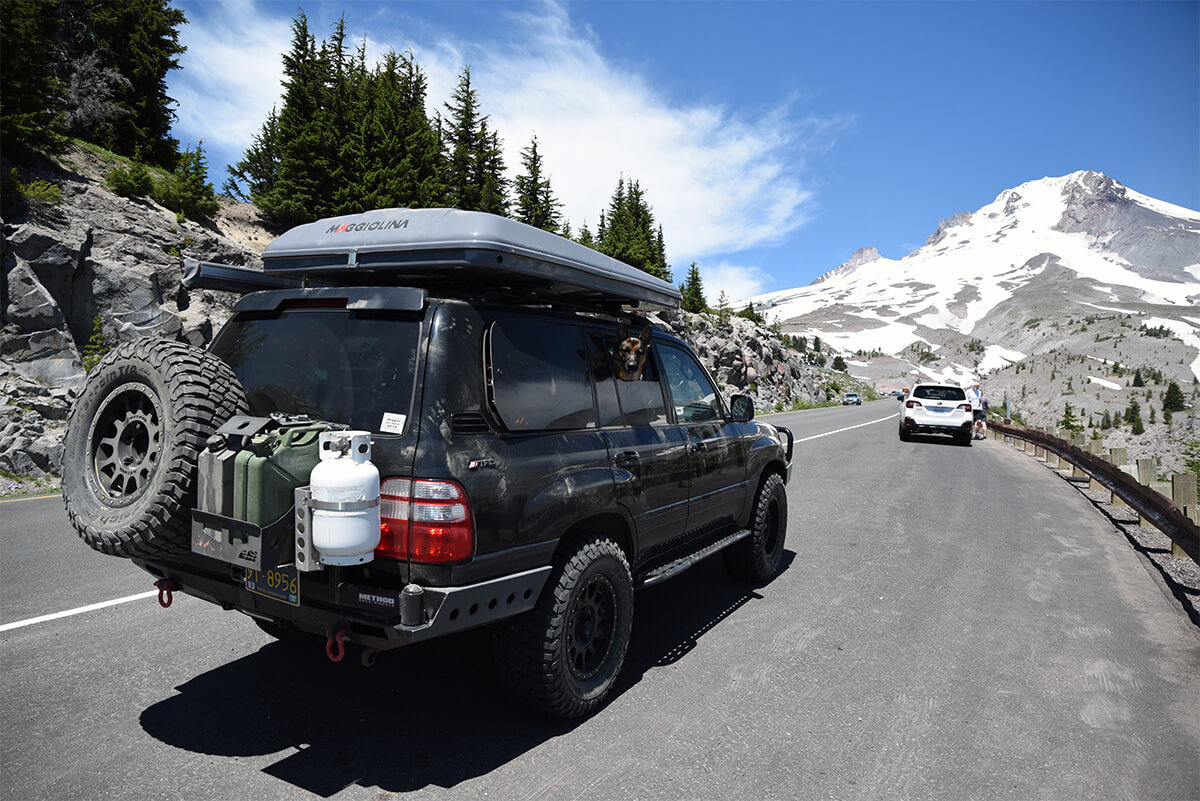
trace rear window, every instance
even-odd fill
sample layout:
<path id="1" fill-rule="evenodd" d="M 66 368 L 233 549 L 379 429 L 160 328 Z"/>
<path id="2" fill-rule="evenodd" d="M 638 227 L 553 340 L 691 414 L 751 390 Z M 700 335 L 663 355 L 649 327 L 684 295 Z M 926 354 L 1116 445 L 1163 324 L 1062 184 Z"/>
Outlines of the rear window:
<path id="1" fill-rule="evenodd" d="M 489 359 L 492 402 L 497 414 L 509 431 L 560 430 L 596 427 L 596 419 L 582 332 L 578 327 L 529 318 L 513 318 L 497 320 L 489 331 Z"/>
<path id="2" fill-rule="evenodd" d="M 251 415 L 264 416 L 274 411 L 302 414 L 372 432 L 398 434 L 403 432 L 413 404 L 418 346 L 421 332 L 420 319 L 373 312 L 330 310 L 288 310 L 275 317 L 237 317 L 227 325 L 212 346 L 212 352 L 232 366 L 246 392 Z"/>
<path id="3" fill-rule="evenodd" d="M 913 390 L 912 397 L 922 399 L 949 401 L 960 401 L 966 399 L 965 392 L 961 387 L 949 386 L 918 386 Z"/>

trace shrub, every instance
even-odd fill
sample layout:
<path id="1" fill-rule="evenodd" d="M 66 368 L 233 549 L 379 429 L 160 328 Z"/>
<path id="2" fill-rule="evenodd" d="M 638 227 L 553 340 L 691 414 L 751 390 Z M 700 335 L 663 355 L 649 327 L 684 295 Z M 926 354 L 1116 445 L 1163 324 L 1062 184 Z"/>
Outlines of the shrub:
<path id="1" fill-rule="evenodd" d="M 93 327 L 91 336 L 82 353 L 82 361 L 85 372 L 90 373 L 91 369 L 112 349 L 112 342 L 105 334 L 103 326 L 103 319 L 101 315 L 95 315 L 93 322 Z"/>
<path id="2" fill-rule="evenodd" d="M 126 165 L 119 165 L 107 173 L 105 177 L 106 183 L 111 191 L 121 196 L 129 198 L 145 197 L 151 194 L 154 187 L 153 180 L 144 165 L 139 162 L 132 162 Z"/>
<path id="3" fill-rule="evenodd" d="M 219 205 L 215 197 L 213 186 L 207 179 L 207 168 L 201 141 L 195 152 L 188 150 L 180 154 L 175 171 L 154 183 L 153 196 L 156 201 L 177 213 L 177 217 L 209 218 L 219 210 Z"/>

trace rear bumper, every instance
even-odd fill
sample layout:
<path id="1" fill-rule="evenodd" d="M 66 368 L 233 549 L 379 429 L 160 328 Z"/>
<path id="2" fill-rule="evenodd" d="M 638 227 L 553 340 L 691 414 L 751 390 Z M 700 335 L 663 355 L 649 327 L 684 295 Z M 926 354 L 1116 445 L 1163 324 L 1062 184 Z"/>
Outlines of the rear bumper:
<path id="1" fill-rule="evenodd" d="M 347 640 L 378 650 L 386 650 L 494 622 L 533 609 L 552 568 L 547 566 L 459 587 L 426 587 L 410 584 L 403 592 L 342 582 L 332 589 L 332 598 L 307 598 L 301 582 L 300 606 L 294 606 L 250 592 L 231 576 L 227 566 L 213 561 L 213 571 L 192 564 L 135 559 L 136 564 L 156 576 L 173 581 L 176 589 L 229 610 L 236 610 L 255 618 L 287 623 L 298 629 L 323 637 L 332 631 L 345 631 Z"/>
<path id="2" fill-rule="evenodd" d="M 932 421 L 926 418 L 920 420 L 910 417 L 904 417 L 901 424 L 906 431 L 913 433 L 959 434 L 971 431 L 973 424 L 972 419 L 959 419 L 943 421 Z"/>

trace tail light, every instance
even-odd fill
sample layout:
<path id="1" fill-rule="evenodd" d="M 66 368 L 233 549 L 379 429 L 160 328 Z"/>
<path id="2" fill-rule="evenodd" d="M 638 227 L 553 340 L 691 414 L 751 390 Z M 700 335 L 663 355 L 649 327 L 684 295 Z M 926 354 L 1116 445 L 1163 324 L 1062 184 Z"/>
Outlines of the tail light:
<path id="1" fill-rule="evenodd" d="M 464 491 L 455 481 L 439 480 L 388 478 L 381 483 L 381 539 L 375 555 L 383 558 L 404 559 L 425 563 L 449 563 L 462 561 L 474 555 L 474 526 L 469 501 Z"/>
<path id="2" fill-rule="evenodd" d="M 972 412 L 972 408 L 971 404 L 967 403 L 962 403 L 964 404 L 959 404 L 955 409 L 968 412 Z"/>
<path id="3" fill-rule="evenodd" d="M 906 408 L 911 408 L 922 407 L 922 405 L 919 401 L 913 400 L 908 400 L 905 404 Z"/>

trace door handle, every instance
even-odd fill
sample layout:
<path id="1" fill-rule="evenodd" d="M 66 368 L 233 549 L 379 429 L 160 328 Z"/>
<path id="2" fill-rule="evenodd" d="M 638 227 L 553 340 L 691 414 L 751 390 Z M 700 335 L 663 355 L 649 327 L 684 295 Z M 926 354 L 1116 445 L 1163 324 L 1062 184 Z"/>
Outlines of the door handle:
<path id="1" fill-rule="evenodd" d="M 623 451 L 614 454 L 613 461 L 616 466 L 625 466 L 639 462 L 639 456 L 637 452 L 631 451 Z"/>

